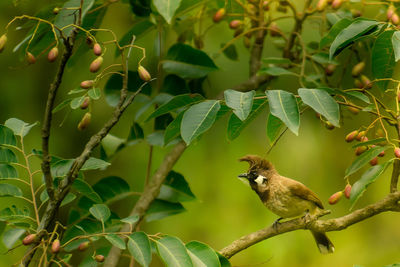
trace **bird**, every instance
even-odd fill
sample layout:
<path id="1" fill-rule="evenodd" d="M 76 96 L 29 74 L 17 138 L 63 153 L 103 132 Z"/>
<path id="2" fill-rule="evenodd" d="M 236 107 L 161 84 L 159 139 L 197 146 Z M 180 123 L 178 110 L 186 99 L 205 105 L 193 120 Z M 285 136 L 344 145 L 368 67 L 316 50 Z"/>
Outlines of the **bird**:
<path id="1" fill-rule="evenodd" d="M 246 155 L 238 160 L 248 162 L 250 166 L 247 172 L 239 175 L 238 177 L 243 179 L 249 183 L 250 187 L 255 191 L 265 206 L 276 215 L 281 217 L 275 221 L 274 226 L 276 227 L 281 219 L 298 217 L 300 216 L 315 215 L 321 212 L 324 208 L 322 203 L 315 193 L 300 182 L 280 175 L 271 162 L 257 155 Z M 323 254 L 333 253 L 335 248 L 333 244 L 324 232 L 319 232 L 310 230 L 317 244 L 319 251 Z"/>

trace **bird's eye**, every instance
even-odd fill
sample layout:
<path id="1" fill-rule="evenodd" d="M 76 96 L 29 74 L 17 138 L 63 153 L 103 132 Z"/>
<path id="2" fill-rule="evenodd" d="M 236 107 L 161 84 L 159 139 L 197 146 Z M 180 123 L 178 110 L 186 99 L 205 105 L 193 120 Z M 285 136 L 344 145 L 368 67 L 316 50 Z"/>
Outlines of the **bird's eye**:
<path id="1" fill-rule="evenodd" d="M 250 171 L 252 172 L 249 172 L 248 177 L 253 180 L 256 179 L 257 175 L 258 174 L 254 171 Z"/>

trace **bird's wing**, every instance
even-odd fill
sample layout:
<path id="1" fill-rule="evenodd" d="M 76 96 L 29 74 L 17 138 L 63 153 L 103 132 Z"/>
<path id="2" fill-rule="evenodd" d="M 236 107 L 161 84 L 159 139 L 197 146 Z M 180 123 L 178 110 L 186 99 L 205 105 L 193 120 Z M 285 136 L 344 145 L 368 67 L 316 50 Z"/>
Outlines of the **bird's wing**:
<path id="1" fill-rule="evenodd" d="M 324 208 L 322 203 L 320 199 L 317 196 L 317 195 L 304 185 L 301 183 L 291 179 L 288 179 L 292 181 L 290 184 L 289 188 L 291 193 L 296 196 L 300 198 L 314 202 L 318 207 L 322 209 Z"/>

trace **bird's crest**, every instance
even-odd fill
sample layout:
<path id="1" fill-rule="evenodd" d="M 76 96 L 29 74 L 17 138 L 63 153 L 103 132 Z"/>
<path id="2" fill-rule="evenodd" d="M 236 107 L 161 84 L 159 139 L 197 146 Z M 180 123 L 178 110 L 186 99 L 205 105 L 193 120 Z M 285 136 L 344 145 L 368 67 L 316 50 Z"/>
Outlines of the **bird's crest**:
<path id="1" fill-rule="evenodd" d="M 249 163 L 249 169 L 256 169 L 269 170 L 273 169 L 273 165 L 268 161 L 267 160 L 256 155 L 247 155 L 239 159 L 239 161 L 245 161 Z"/>

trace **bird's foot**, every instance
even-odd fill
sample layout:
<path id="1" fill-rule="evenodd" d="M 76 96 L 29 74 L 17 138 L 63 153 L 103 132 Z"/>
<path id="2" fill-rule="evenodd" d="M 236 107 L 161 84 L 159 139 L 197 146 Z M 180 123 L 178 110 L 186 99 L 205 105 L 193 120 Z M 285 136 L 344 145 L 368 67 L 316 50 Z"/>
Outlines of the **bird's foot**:
<path id="1" fill-rule="evenodd" d="M 310 223 L 313 219 L 308 210 L 307 210 L 304 216 L 303 215 L 303 220 L 306 225 L 309 225 Z"/>
<path id="2" fill-rule="evenodd" d="M 279 218 L 278 219 L 274 221 L 273 225 L 272 225 L 275 231 L 277 231 L 278 226 L 280 223 L 280 221 L 284 218 L 281 217 Z"/>

